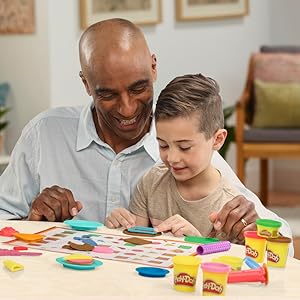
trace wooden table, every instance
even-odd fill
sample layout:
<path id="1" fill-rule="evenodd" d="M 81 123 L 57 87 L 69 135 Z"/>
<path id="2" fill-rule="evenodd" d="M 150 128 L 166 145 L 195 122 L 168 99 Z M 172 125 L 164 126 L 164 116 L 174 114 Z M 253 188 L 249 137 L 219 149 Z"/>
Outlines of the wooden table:
<path id="1" fill-rule="evenodd" d="M 202 271 L 198 271 L 197 287 L 195 293 L 186 293 L 178 292 L 173 289 L 173 272 L 171 268 L 169 275 L 163 278 L 148 278 L 139 276 L 134 269 L 141 265 L 102 259 L 103 265 L 93 271 L 78 271 L 64 268 L 54 260 L 64 254 L 60 253 L 44 251 L 42 256 L 34 257 L 19 256 L 13 257 L 0 257 L 1 263 L 5 259 L 11 259 L 24 265 L 24 271 L 10 272 L 3 267 L 0 271 L 0 299 L 97 299 L 172 299 L 179 297 L 186 299 L 190 299 L 201 296 Z M 300 297 L 300 284 L 299 280 L 300 270 L 300 261 L 289 257 L 286 269 L 269 268 L 270 282 L 267 286 L 255 283 L 231 284 L 227 286 L 227 296 L 236 299 L 241 299 L 245 296 L 255 299 L 266 296 L 272 296 L 272 299 L 285 299 L 289 297 Z M 12 227 L 23 233 L 34 233 L 48 228 L 52 226 L 65 226 L 60 223 L 19 221 L 0 221 L 0 230 L 4 227 Z M 214 257 L 229 255 L 244 257 L 244 246 L 232 245 L 231 251 L 201 256 L 202 262 L 208 262 Z M 102 227 L 97 232 L 121 234 L 121 230 L 112 230 Z M 11 246 L 2 243 L 0 248 L 11 248 Z M 1 242 L 6 241 L 12 238 L 0 237 Z M 36 252 L 36 249 L 29 249 Z"/>

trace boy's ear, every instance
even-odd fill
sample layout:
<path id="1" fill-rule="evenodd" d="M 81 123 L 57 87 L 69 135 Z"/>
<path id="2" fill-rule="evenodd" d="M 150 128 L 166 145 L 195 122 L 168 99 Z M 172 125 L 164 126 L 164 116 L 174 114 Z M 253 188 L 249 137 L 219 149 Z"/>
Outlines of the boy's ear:
<path id="1" fill-rule="evenodd" d="M 216 151 L 220 150 L 224 143 L 227 136 L 227 130 L 225 129 L 219 129 L 214 135 L 214 139 L 213 150 L 218 150 Z"/>

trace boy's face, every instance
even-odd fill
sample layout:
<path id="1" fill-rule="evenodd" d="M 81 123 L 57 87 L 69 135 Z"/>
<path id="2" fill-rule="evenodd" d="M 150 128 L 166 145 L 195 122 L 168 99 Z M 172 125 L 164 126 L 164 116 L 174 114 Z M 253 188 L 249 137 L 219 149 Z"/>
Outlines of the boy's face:
<path id="1" fill-rule="evenodd" d="M 223 144 L 226 137 L 226 130 L 221 129 L 216 132 L 213 137 L 207 140 L 203 132 L 199 132 L 199 120 L 195 115 L 187 118 L 180 117 L 166 120 L 160 120 L 156 122 L 157 139 L 159 144 L 160 156 L 162 160 L 170 170 L 172 174 L 177 181 L 186 181 L 204 172 L 209 167 L 214 150 L 219 150 Z"/>

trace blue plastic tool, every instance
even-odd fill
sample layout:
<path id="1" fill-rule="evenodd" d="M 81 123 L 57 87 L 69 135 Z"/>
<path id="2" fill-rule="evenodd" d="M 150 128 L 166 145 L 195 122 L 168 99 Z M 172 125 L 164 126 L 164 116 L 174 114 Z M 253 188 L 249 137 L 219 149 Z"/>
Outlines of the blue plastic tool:
<path id="1" fill-rule="evenodd" d="M 64 223 L 70 226 L 72 229 L 77 230 L 95 230 L 99 227 L 104 225 L 103 224 L 98 222 L 82 220 L 65 220 Z"/>
<path id="2" fill-rule="evenodd" d="M 153 229 L 155 228 L 151 227 L 137 226 L 136 226 L 132 227 L 127 229 L 128 232 L 136 233 L 139 233 L 154 234 L 154 235 L 158 233 Z"/>
<path id="3" fill-rule="evenodd" d="M 260 266 L 256 261 L 249 257 L 245 257 L 244 260 L 244 261 L 249 268 L 254 269 L 260 268 Z"/>
<path id="4" fill-rule="evenodd" d="M 74 240 L 78 240 L 83 242 L 84 243 L 88 244 L 92 246 L 97 246 L 97 243 L 93 240 L 90 238 L 88 238 L 83 236 L 81 237 L 74 237 Z"/>
<path id="5" fill-rule="evenodd" d="M 140 276 L 149 277 L 165 277 L 169 272 L 168 270 L 160 268 L 152 267 L 137 267 L 136 270 Z"/>

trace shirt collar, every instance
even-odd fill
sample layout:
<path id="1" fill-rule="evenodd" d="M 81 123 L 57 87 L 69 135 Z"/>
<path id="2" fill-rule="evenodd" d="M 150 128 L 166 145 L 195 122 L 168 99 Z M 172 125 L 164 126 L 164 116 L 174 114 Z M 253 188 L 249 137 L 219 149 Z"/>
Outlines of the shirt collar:
<path id="1" fill-rule="evenodd" d="M 77 137 L 76 151 L 79 151 L 86 148 L 94 141 L 98 144 L 104 146 L 106 145 L 99 137 L 96 130 L 92 115 L 93 101 L 83 108 L 80 115 Z M 156 162 L 159 158 L 159 151 L 156 139 L 156 134 L 154 121 L 152 121 L 150 131 L 137 143 L 128 148 L 121 151 L 126 154 L 133 152 L 143 147 L 150 157 Z"/>
<path id="2" fill-rule="evenodd" d="M 152 123 L 150 129 L 150 131 L 146 134 L 142 140 L 143 140 L 144 147 L 146 151 L 152 158 L 156 163 L 159 159 L 159 149 L 158 144 L 156 138 L 156 136 L 155 123 L 153 118 Z"/>
<path id="3" fill-rule="evenodd" d="M 92 142 L 93 141 L 97 141 L 95 142 L 104 144 L 103 143 L 100 139 L 96 131 L 95 125 L 94 123 L 92 114 L 93 102 L 90 103 L 84 107 L 80 114 L 78 129 L 77 136 L 76 150 L 79 151 L 88 147 Z"/>

